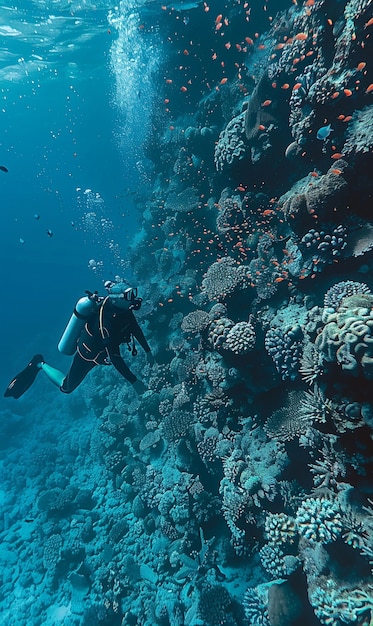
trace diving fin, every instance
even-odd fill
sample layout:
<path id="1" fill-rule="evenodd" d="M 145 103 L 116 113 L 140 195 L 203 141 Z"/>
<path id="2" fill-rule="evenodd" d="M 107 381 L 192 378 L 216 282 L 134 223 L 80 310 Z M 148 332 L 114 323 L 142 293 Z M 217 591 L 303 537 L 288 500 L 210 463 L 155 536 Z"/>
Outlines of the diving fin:
<path id="1" fill-rule="evenodd" d="M 15 376 L 9 384 L 4 394 L 4 397 L 12 397 L 17 399 L 23 395 L 29 388 L 33 383 L 37 375 L 40 370 L 39 364 L 45 360 L 41 354 L 38 354 L 33 357 L 24 370 L 23 370 Z"/>

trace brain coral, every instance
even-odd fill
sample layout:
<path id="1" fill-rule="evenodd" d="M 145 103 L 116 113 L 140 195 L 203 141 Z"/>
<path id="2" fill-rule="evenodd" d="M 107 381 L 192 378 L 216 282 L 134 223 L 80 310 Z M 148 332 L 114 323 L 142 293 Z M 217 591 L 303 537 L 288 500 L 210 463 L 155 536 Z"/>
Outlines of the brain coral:
<path id="1" fill-rule="evenodd" d="M 213 321 L 210 326 L 209 331 L 209 340 L 215 350 L 223 349 L 226 348 L 226 342 L 229 331 L 234 327 L 234 322 L 228 318 L 223 317 Z"/>
<path id="2" fill-rule="evenodd" d="M 315 344 L 327 362 L 335 362 L 345 371 L 355 376 L 360 375 L 369 380 L 373 380 L 373 294 L 358 294 L 344 298 L 337 311 L 326 316 L 326 323 L 321 333 L 316 337 Z"/>
<path id="3" fill-rule="evenodd" d="M 254 329 L 251 323 L 243 321 L 236 324 L 228 331 L 226 339 L 226 347 L 235 354 L 239 355 L 243 355 L 251 351 L 255 344 L 256 337 Z"/>

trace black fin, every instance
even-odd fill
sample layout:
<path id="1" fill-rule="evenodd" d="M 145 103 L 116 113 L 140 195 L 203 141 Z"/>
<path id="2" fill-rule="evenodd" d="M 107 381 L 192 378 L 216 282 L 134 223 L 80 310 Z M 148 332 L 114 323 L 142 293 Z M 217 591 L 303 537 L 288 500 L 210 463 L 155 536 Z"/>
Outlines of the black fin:
<path id="1" fill-rule="evenodd" d="M 23 395 L 33 383 L 40 369 L 37 365 L 43 361 L 44 361 L 42 354 L 36 354 L 31 360 L 28 364 L 26 368 L 16 375 L 9 384 L 4 394 L 4 397 L 12 397 L 17 399 Z"/>

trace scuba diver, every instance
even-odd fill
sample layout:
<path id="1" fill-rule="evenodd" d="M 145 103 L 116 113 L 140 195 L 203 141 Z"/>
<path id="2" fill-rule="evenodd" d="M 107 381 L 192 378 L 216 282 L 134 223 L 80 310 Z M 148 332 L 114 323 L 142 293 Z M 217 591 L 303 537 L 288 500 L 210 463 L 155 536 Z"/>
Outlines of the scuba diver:
<path id="1" fill-rule="evenodd" d="M 46 363 L 41 354 L 35 355 L 24 369 L 11 380 L 3 396 L 17 399 L 22 396 L 33 383 L 39 371 L 43 370 L 50 380 L 64 393 L 70 393 L 76 389 L 91 369 L 97 365 L 113 364 L 116 369 L 133 387 L 138 395 L 146 390 L 144 383 L 136 377 L 126 364 L 120 353 L 120 345 L 126 343 L 133 356 L 137 354 L 134 339 L 136 338 L 146 353 L 148 363 L 153 364 L 154 359 L 149 346 L 133 312 L 140 309 L 142 300 L 137 295 L 137 288 L 131 288 L 123 281 L 117 278 L 117 282 L 107 281 L 103 284 L 109 295 L 103 296 L 87 291 L 87 295 L 79 300 L 58 345 L 58 349 L 61 353 L 75 356 L 67 375 Z"/>

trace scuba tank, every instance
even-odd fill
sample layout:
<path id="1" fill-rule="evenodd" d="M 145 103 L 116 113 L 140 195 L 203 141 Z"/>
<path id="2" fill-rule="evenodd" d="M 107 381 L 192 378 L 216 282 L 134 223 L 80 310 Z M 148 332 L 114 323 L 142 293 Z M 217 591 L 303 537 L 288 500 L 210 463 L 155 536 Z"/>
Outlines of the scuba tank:
<path id="1" fill-rule="evenodd" d="M 98 297 L 97 292 L 94 293 L 86 291 L 87 296 L 80 298 L 76 304 L 74 310 L 62 336 L 58 344 L 58 349 L 62 354 L 69 355 L 73 355 L 76 350 L 77 342 L 86 322 L 97 309 L 102 299 Z"/>

